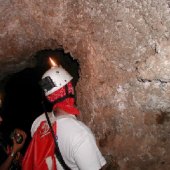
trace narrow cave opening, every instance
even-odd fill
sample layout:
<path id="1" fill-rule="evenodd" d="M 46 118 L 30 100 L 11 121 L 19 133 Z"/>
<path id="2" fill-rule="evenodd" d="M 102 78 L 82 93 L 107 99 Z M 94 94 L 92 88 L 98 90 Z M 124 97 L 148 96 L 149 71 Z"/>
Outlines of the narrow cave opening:
<path id="1" fill-rule="evenodd" d="M 69 53 L 65 53 L 63 49 L 57 49 L 55 50 L 48 49 L 39 51 L 34 55 L 36 62 L 35 67 L 31 68 L 26 68 L 23 70 L 14 74 L 10 75 L 3 80 L 4 84 L 3 92 L 3 96 L 1 108 L 1 114 L 3 118 L 3 124 L 1 127 L 4 134 L 8 137 L 14 128 L 20 128 L 27 132 L 28 138 L 28 143 L 30 138 L 30 131 L 31 125 L 34 119 L 38 116 L 43 113 L 42 100 L 45 100 L 47 111 L 51 111 L 51 105 L 46 99 L 43 94 L 42 90 L 39 83 L 44 72 L 48 70 L 51 67 L 49 63 L 49 57 L 51 57 L 60 65 L 64 68 L 72 75 L 73 79 L 73 83 L 75 86 L 79 78 L 79 65 L 78 61 L 74 59 Z"/>

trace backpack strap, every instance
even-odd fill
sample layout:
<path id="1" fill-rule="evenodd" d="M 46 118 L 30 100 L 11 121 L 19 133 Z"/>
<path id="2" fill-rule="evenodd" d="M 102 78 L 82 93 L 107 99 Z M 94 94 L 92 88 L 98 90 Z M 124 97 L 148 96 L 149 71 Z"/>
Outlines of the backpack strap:
<path id="1" fill-rule="evenodd" d="M 53 137 L 55 145 L 55 154 L 58 160 L 64 169 L 65 170 L 71 170 L 67 165 L 64 160 L 62 156 L 58 145 L 58 141 L 55 135 L 54 131 L 52 127 L 51 122 L 48 115 L 46 110 L 45 107 L 44 103 L 43 104 L 44 109 L 45 113 L 45 114 L 48 124 L 50 128 L 51 133 Z"/>

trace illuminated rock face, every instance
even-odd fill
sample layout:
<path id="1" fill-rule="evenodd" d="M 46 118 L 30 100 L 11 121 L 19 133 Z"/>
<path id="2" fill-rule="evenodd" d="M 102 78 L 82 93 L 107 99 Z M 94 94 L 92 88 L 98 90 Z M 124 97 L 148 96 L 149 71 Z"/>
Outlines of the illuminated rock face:
<path id="1" fill-rule="evenodd" d="M 170 34 L 170 9 L 168 0 L 145 0 L 141 1 L 133 0 L 110 0 L 106 1 L 76 0 L 69 1 L 51 0 L 45 2 L 41 0 L 32 1 L 28 0 L 17 1 L 0 0 L 0 74 L 1 79 L 10 74 L 21 70 L 25 68 L 34 66 L 34 60 L 32 56 L 38 51 L 45 49 L 56 49 L 61 47 L 79 61 L 80 67 L 80 78 L 77 87 L 78 105 L 82 113 L 81 119 L 91 127 L 97 138 L 100 147 L 108 162 L 107 169 L 126 170 L 170 170 L 170 161 L 169 157 L 170 153 L 170 92 L 170 41 L 168 41 Z"/>

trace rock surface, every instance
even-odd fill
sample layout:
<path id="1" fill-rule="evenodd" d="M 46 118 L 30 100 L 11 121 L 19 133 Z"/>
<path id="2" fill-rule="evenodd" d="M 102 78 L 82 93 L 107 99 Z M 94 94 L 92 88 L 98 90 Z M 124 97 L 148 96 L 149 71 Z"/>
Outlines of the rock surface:
<path id="1" fill-rule="evenodd" d="M 17 72 L 27 67 L 34 67 L 34 59 L 32 56 L 38 51 L 45 49 L 55 49 L 62 47 L 65 51 L 70 53 L 73 58 L 77 59 L 80 65 L 80 78 L 77 87 L 78 105 L 82 113 L 82 120 L 88 124 L 92 129 L 95 134 L 102 152 L 106 158 L 108 163 L 107 170 L 170 170 L 170 164 L 170 87 L 170 43 L 169 39 L 170 33 L 170 0 L 110 0 L 106 1 L 96 0 L 65 0 L 61 1 L 57 0 L 49 0 L 45 2 L 41 0 L 0 0 L 0 79 L 12 73 Z"/>

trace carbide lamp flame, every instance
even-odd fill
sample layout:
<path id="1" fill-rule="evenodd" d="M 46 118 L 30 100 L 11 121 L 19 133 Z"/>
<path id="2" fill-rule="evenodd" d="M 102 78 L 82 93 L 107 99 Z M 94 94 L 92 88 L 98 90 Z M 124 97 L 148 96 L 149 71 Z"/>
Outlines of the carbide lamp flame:
<path id="1" fill-rule="evenodd" d="M 50 57 L 49 58 L 51 65 L 51 67 L 54 67 L 58 66 L 57 63 L 55 63 L 53 59 Z"/>

